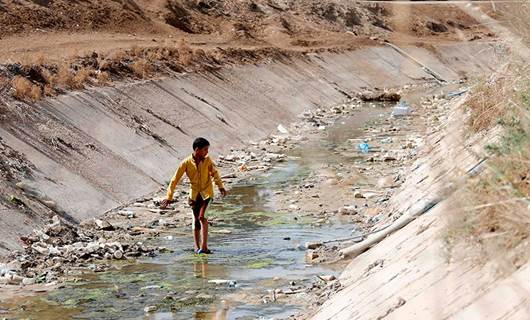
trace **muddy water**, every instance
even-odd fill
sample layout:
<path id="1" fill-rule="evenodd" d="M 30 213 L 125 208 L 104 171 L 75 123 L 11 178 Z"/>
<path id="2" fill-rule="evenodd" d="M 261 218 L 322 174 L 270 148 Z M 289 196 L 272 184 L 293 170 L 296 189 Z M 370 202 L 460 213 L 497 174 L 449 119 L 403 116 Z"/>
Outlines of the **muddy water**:
<path id="1" fill-rule="evenodd" d="M 215 254 L 207 256 L 193 255 L 191 237 L 178 236 L 162 237 L 149 240 L 149 244 L 164 246 L 174 251 L 153 258 L 116 264 L 116 268 L 108 272 L 85 275 L 76 281 L 69 282 L 65 287 L 40 296 L 14 300 L 0 307 L 8 318 L 52 319 L 65 318 L 100 319 L 264 319 L 286 317 L 304 306 L 293 304 L 263 303 L 262 299 L 247 299 L 248 296 L 265 296 L 275 288 L 288 286 L 291 281 L 300 284 L 311 281 L 314 276 L 324 274 L 338 274 L 332 267 L 306 264 L 304 242 L 341 238 L 351 235 L 352 226 L 337 220 L 327 225 L 316 227 L 311 224 L 311 218 L 302 212 L 278 212 L 274 195 L 287 185 L 299 183 L 316 168 L 355 161 L 356 151 L 342 152 L 353 147 L 350 140 L 358 137 L 364 125 L 388 114 L 389 110 L 368 107 L 347 117 L 340 119 L 317 139 L 312 139 L 293 150 L 288 160 L 269 172 L 252 177 L 245 182 L 232 187 L 230 195 L 224 199 L 213 203 L 208 214 L 214 218 L 214 225 L 211 229 L 210 246 Z M 144 311 L 145 306 L 156 306 L 157 310 L 147 315 Z M 180 233 L 188 230 L 175 230 Z"/>

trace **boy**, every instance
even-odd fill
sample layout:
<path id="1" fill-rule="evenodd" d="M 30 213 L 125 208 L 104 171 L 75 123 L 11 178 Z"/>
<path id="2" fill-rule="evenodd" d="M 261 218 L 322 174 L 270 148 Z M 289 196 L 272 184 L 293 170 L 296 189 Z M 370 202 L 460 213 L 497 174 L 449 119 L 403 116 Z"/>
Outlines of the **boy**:
<path id="1" fill-rule="evenodd" d="M 185 172 L 191 183 L 188 202 L 193 211 L 193 222 L 192 226 L 194 235 L 195 252 L 199 254 L 201 253 L 210 254 L 211 252 L 208 248 L 207 244 L 208 230 L 208 222 L 205 217 L 205 213 L 207 206 L 213 197 L 213 193 L 212 176 L 223 197 L 228 194 L 224 187 L 218 172 L 212 160 L 207 156 L 210 143 L 206 139 L 198 137 L 193 143 L 193 153 L 181 162 L 172 179 L 168 187 L 166 198 L 161 203 L 160 208 L 166 208 L 172 199 L 175 187 Z"/>

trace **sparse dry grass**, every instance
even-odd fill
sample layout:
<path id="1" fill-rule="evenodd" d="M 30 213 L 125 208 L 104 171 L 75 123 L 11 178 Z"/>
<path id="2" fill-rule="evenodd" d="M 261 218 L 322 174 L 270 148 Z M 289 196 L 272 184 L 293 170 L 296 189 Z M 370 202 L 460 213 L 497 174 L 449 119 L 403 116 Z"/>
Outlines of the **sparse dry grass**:
<path id="1" fill-rule="evenodd" d="M 19 63 L 23 65 L 40 65 L 46 63 L 46 57 L 44 53 L 42 52 L 25 52 L 27 53 L 22 53 L 8 60 L 19 62 L 17 63 Z"/>
<path id="2" fill-rule="evenodd" d="M 448 243 L 452 246 L 464 245 L 466 258 L 472 257 L 484 262 L 494 262 L 501 273 L 508 274 L 529 261 L 530 255 L 528 248 L 530 241 L 530 80 L 529 76 L 530 66 L 512 67 L 501 77 L 476 87 L 470 96 L 467 105 L 471 110 L 468 124 L 470 131 L 484 133 L 498 126 L 502 127 L 500 140 L 486 147 L 487 160 L 485 170 L 479 175 L 468 180 L 460 191 L 458 198 L 458 208 L 450 218 L 447 234 Z"/>
<path id="3" fill-rule="evenodd" d="M 91 75 L 91 71 L 87 68 L 81 68 L 75 72 L 69 79 L 68 84 L 70 88 L 75 89 L 82 89 L 84 88 L 84 84 L 88 81 Z"/>
<path id="4" fill-rule="evenodd" d="M 122 50 L 117 50 L 108 55 L 107 60 L 121 61 L 126 59 L 127 55 L 126 57 L 126 52 Z"/>
<path id="5" fill-rule="evenodd" d="M 504 106 L 506 91 L 510 90 L 505 77 L 498 79 L 492 79 L 481 84 L 474 88 L 466 101 L 466 105 L 471 113 L 469 119 L 469 125 L 473 132 L 478 132 L 489 128 L 496 123 L 504 111 Z"/>
<path id="6" fill-rule="evenodd" d="M 146 78 L 150 75 L 151 71 L 150 64 L 146 61 L 142 59 L 132 62 L 129 66 L 136 77 L 141 78 L 141 79 Z"/>
<path id="7" fill-rule="evenodd" d="M 102 71 L 97 73 L 97 83 L 100 85 L 105 85 L 109 83 L 110 77 L 109 73 L 104 71 Z"/>
<path id="8" fill-rule="evenodd" d="M 516 270 L 530 260 L 530 171 L 530 64 L 514 57 L 506 59 L 507 65 L 504 73 L 495 75 L 474 88 L 466 102 L 469 112 L 468 126 L 471 133 L 486 134 L 492 130 L 500 129 L 501 135 L 497 141 L 486 146 L 485 151 L 487 158 L 485 170 L 477 176 L 467 181 L 458 196 L 458 209 L 451 215 L 446 237 L 450 248 L 463 247 L 463 255 L 467 258 L 473 257 L 484 263 L 493 261 L 500 273 L 506 275 Z M 512 31 L 526 43 L 530 45 L 530 2 L 520 5 L 515 11 L 513 6 L 508 6 L 505 12 L 498 12 L 503 18 L 509 18 Z"/>
<path id="9" fill-rule="evenodd" d="M 70 71 L 68 66 L 69 65 L 63 64 L 58 67 L 57 73 L 55 77 L 56 84 L 60 86 L 65 86 L 70 82 L 71 76 Z"/>
<path id="10" fill-rule="evenodd" d="M 144 49 L 137 45 L 134 45 L 131 49 L 132 56 L 133 55 L 137 57 L 143 57 L 144 55 Z"/>
<path id="11" fill-rule="evenodd" d="M 523 39 L 527 45 L 530 45 L 530 35 L 528 21 L 530 13 L 530 0 L 513 3 L 507 2 L 506 3 L 498 2 L 494 4 L 488 5 L 489 9 L 492 14 L 515 34 Z M 484 5 L 487 5 L 485 2 Z"/>
<path id="12" fill-rule="evenodd" d="M 53 88 L 50 84 L 45 84 L 43 88 L 43 94 L 46 96 L 54 96 L 55 94 L 55 92 Z"/>
<path id="13" fill-rule="evenodd" d="M 36 85 L 32 85 L 31 88 L 30 92 L 29 97 L 31 100 L 31 101 L 35 102 L 41 99 L 42 93 L 40 86 Z"/>
<path id="14" fill-rule="evenodd" d="M 12 81 L 12 88 L 13 90 L 12 95 L 18 99 L 26 101 L 30 101 L 34 102 L 40 99 L 42 93 L 40 87 L 31 83 L 30 81 L 25 78 L 20 76 L 16 76 Z"/>
<path id="15" fill-rule="evenodd" d="M 205 50 L 191 47 L 184 38 L 175 45 L 165 45 L 157 47 L 142 47 L 136 46 L 126 50 L 117 50 L 107 55 L 101 54 L 83 56 L 59 65 L 45 62 L 35 63 L 35 57 L 30 65 L 18 61 L 22 67 L 18 75 L 26 78 L 34 85 L 40 88 L 40 96 L 37 93 L 37 89 L 30 88 L 29 92 L 34 91 L 31 95 L 38 98 L 41 96 L 52 96 L 66 91 L 83 89 L 87 84 L 100 85 L 107 85 L 114 79 L 137 78 L 145 79 L 162 74 L 173 74 L 177 72 L 192 72 L 198 70 L 211 70 L 221 66 L 237 63 L 255 63 L 266 59 L 302 55 L 297 51 L 284 51 L 273 48 L 245 49 L 209 49 Z M 16 98 L 30 95 L 20 94 L 15 94 Z"/>
<path id="16" fill-rule="evenodd" d="M 183 39 L 180 39 L 177 45 L 177 47 L 179 55 L 179 62 L 186 66 L 190 65 L 193 59 L 193 52 L 185 38 L 181 38 Z"/>
<path id="17" fill-rule="evenodd" d="M 53 85 L 56 81 L 56 76 L 49 71 L 48 69 L 44 68 L 43 68 L 41 73 L 45 80 L 47 85 Z"/>
<path id="18" fill-rule="evenodd" d="M 31 86 L 32 86 L 31 82 L 25 78 L 20 76 L 17 76 L 13 79 L 12 83 L 13 91 L 13 96 L 21 100 L 25 100 L 28 97 L 31 90 Z"/>

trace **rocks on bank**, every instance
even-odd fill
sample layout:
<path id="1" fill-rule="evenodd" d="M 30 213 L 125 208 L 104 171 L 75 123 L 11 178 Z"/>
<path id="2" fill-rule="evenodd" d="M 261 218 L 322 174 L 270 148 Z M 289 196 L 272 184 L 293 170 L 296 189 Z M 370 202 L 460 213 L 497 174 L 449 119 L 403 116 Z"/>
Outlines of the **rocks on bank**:
<path id="1" fill-rule="evenodd" d="M 109 223 L 104 220 L 95 219 L 90 223 L 86 223 L 81 226 L 77 226 L 62 219 L 56 215 L 48 225 L 42 229 L 35 229 L 32 234 L 20 238 L 22 239 L 24 250 L 14 252 L 7 257 L 7 262 L 0 265 L 0 284 L 17 285 L 26 285 L 38 283 L 48 283 L 59 280 L 62 276 L 73 275 L 74 270 L 82 271 L 84 269 L 96 272 L 106 270 L 110 265 L 101 262 L 108 260 L 119 260 L 142 256 L 151 256 L 164 249 L 150 247 L 136 241 L 125 233 L 121 232 L 114 232 L 115 228 Z"/>

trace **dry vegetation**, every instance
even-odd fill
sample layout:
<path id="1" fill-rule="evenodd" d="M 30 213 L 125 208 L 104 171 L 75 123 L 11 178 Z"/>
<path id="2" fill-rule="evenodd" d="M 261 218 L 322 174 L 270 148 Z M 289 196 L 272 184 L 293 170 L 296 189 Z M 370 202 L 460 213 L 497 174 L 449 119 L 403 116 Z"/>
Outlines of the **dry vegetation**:
<path id="1" fill-rule="evenodd" d="M 528 15 L 530 12 L 530 1 L 526 0 L 527 1 L 516 2 L 518 3 L 502 2 L 481 3 L 481 7 L 486 13 L 500 22 L 507 27 L 515 34 L 523 39 L 528 46 L 530 43 L 530 38 L 528 35 Z"/>
<path id="2" fill-rule="evenodd" d="M 171 74 L 177 72 L 188 72 L 200 70 L 213 70 L 228 64 L 255 63 L 267 58 L 276 58 L 302 54 L 298 52 L 273 48 L 243 49 L 215 49 L 205 50 L 198 48 L 192 48 L 184 39 L 174 46 L 166 46 L 143 48 L 136 46 L 128 50 L 114 52 L 106 56 L 94 53 L 88 56 L 78 58 L 74 63 L 57 65 L 53 64 L 35 63 L 26 64 L 20 63 L 11 65 L 10 69 L 17 70 L 11 81 L 11 93 L 15 98 L 29 102 L 36 102 L 43 96 L 53 96 L 69 90 L 82 90 L 88 85 L 98 86 L 107 85 L 114 80 L 133 79 L 143 79 L 163 74 Z"/>
<path id="3" fill-rule="evenodd" d="M 41 91 L 39 86 L 33 84 L 25 78 L 20 76 L 17 76 L 12 80 L 13 96 L 21 100 L 30 101 L 34 102 L 39 100 L 41 97 Z"/>
<path id="4" fill-rule="evenodd" d="M 511 90 L 508 81 L 505 77 L 502 77 L 497 79 L 492 79 L 489 81 L 484 82 L 475 87 L 472 94 L 467 98 L 466 105 L 469 107 L 470 115 L 468 123 L 473 132 L 479 132 L 492 127 L 503 114 L 505 110 L 504 102 L 506 102 L 504 99 L 507 93 Z"/>
<path id="5" fill-rule="evenodd" d="M 466 102 L 469 113 L 468 126 L 473 134 L 486 135 L 494 130 L 500 129 L 501 135 L 497 141 L 486 146 L 485 154 L 487 158 L 485 170 L 477 176 L 467 181 L 458 196 L 460 210 L 455 210 L 450 219 L 447 237 L 450 247 L 454 252 L 455 246 L 468 248 L 461 253 L 467 258 L 472 257 L 482 262 L 494 262 L 501 274 L 508 274 L 528 262 L 530 258 L 530 165 L 530 77 L 530 64 L 508 66 L 506 72 L 475 87 Z"/>

